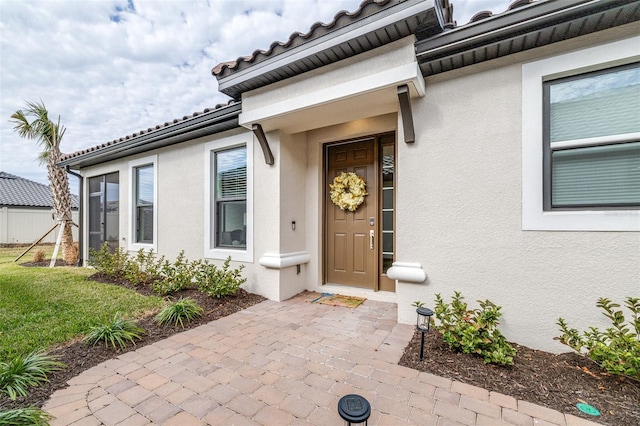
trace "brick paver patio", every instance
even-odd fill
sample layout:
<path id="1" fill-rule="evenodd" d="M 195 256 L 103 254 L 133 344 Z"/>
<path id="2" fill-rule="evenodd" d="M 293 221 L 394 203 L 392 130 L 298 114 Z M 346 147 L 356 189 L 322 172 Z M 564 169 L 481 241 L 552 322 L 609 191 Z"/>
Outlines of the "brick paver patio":
<path id="1" fill-rule="evenodd" d="M 298 424 L 345 425 L 336 411 L 339 398 L 352 392 L 364 396 L 372 405 L 369 425 L 485 425 L 502 424 L 525 425 L 587 425 L 593 423 L 501 394 L 396 365 L 414 331 L 413 326 L 396 324 L 396 304 L 368 301 L 355 309 L 307 303 L 308 293 L 283 302 L 265 301 L 251 308 L 117 357 L 90 369 L 69 381 L 69 387 L 54 393 L 44 408 L 56 418 L 51 425 L 138 425 L 153 424 L 176 425 L 293 425 Z"/>

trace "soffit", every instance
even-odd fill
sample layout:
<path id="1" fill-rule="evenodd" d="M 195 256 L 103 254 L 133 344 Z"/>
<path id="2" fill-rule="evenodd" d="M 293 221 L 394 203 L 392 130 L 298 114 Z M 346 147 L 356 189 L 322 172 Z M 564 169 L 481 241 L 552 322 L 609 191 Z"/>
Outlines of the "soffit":
<path id="1" fill-rule="evenodd" d="M 626 24 L 640 20 L 640 3 L 636 0 L 550 0 L 525 4 L 499 15 L 493 16 L 489 13 L 464 26 L 443 32 L 439 35 L 416 42 L 416 52 L 422 73 L 426 77 L 486 61 Z"/>

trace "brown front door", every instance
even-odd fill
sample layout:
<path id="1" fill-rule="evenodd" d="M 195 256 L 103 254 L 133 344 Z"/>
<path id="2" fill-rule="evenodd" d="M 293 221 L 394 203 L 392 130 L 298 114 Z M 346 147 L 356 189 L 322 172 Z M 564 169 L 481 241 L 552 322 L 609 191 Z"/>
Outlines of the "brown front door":
<path id="1" fill-rule="evenodd" d="M 364 140 L 329 146 L 327 150 L 327 187 L 340 172 L 354 172 L 365 180 L 367 195 L 364 202 L 353 212 L 342 210 L 331 201 L 328 189 L 326 193 L 326 268 L 326 282 L 368 288 L 377 290 L 378 264 L 379 260 L 377 227 L 378 221 L 378 182 L 376 156 L 377 158 L 377 138 L 372 138 Z"/>

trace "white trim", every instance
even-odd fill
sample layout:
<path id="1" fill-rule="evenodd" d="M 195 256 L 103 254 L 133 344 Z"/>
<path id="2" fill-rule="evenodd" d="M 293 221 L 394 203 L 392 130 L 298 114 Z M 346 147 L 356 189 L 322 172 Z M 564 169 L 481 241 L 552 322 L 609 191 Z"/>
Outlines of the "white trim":
<path id="1" fill-rule="evenodd" d="M 565 54 L 522 65 L 522 230 L 603 231 L 640 231 L 640 210 L 604 210 L 582 211 L 564 211 L 544 212 L 543 207 L 543 108 L 542 83 L 554 75 L 565 75 L 574 69 L 576 74 L 587 68 L 597 67 L 601 70 L 623 61 L 640 60 L 640 36 Z"/>
<path id="2" fill-rule="evenodd" d="M 426 91 L 424 79 L 416 61 L 377 73 L 309 93 L 290 97 L 282 101 L 248 111 L 243 110 L 239 117 L 239 124 L 246 127 L 250 127 L 252 123 L 260 122 L 282 116 L 290 113 L 328 104 L 383 89 L 411 83 L 418 96 L 423 97 Z"/>
<path id="3" fill-rule="evenodd" d="M 550 145 L 551 150 L 555 150 L 578 147 L 585 147 L 614 144 L 638 140 L 640 140 L 640 132 L 636 132 L 632 133 L 622 134 L 601 137 L 597 137 L 551 142 Z"/>
<path id="4" fill-rule="evenodd" d="M 152 155 L 145 157 L 136 159 L 128 162 L 129 183 L 128 187 L 128 200 L 129 204 L 128 215 L 128 245 L 127 249 L 130 251 L 137 251 L 141 249 L 149 250 L 152 249 L 157 253 L 158 229 L 158 156 Z M 144 165 L 153 165 L 153 178 L 154 182 L 153 195 L 153 243 L 139 243 L 135 242 L 136 236 L 135 224 L 136 224 L 135 210 L 136 208 L 134 198 L 135 197 L 134 188 L 136 184 L 134 169 Z"/>
<path id="5" fill-rule="evenodd" d="M 426 279 L 426 274 L 420 263 L 406 262 L 393 262 L 392 267 L 387 270 L 387 276 L 392 279 L 404 282 L 419 283 L 423 283 Z"/>
<path id="6" fill-rule="evenodd" d="M 209 142 L 204 145 L 205 190 L 204 197 L 205 210 L 204 215 L 204 258 L 223 260 L 230 256 L 233 261 L 253 262 L 253 226 L 254 220 L 253 197 L 253 152 L 254 146 L 252 133 L 244 133 L 232 136 Z M 246 146 L 247 160 L 247 196 L 246 249 L 230 249 L 212 248 L 214 240 L 212 237 L 214 230 L 212 226 L 212 216 L 215 212 L 212 206 L 212 193 L 213 189 L 212 184 L 212 154 L 213 152 L 240 146 Z"/>
<path id="7" fill-rule="evenodd" d="M 302 252 L 280 253 L 265 253 L 259 260 L 259 264 L 267 268 L 280 269 L 296 265 L 305 264 L 310 261 L 310 257 L 307 251 L 300 251 Z"/>

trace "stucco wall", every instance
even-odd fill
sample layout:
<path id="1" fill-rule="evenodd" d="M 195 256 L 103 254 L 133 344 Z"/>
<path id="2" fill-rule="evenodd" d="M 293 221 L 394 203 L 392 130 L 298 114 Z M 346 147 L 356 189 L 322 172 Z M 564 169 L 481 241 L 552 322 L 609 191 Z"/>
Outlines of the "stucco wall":
<path id="1" fill-rule="evenodd" d="M 488 299 L 503 307 L 502 330 L 509 340 L 540 349 L 561 353 L 568 348 L 551 339 L 558 334 L 557 319 L 562 316 L 573 326 L 583 329 L 589 326 L 607 326 L 595 304 L 598 297 L 607 297 L 621 302 L 625 296 L 640 296 L 640 235 L 629 232 L 555 232 L 522 231 L 521 104 L 521 63 L 507 64 L 487 70 L 479 68 L 427 80 L 427 95 L 412 102 L 417 140 L 414 145 L 398 143 L 397 192 L 397 261 L 421 263 L 428 277 L 424 284 L 399 283 L 398 288 L 399 320 L 406 323 L 415 322 L 415 309 L 410 306 L 413 301 L 420 300 L 433 307 L 435 293 L 440 293 L 448 300 L 456 289 L 476 308 L 476 299 Z"/>

